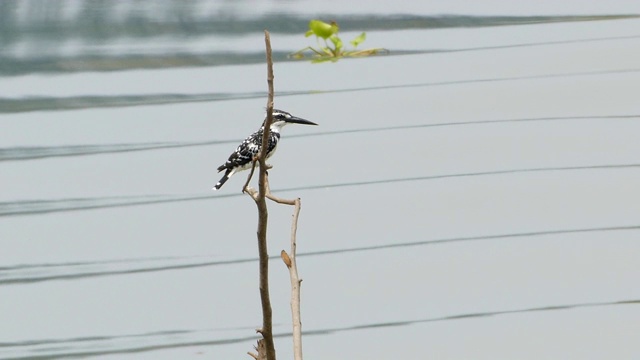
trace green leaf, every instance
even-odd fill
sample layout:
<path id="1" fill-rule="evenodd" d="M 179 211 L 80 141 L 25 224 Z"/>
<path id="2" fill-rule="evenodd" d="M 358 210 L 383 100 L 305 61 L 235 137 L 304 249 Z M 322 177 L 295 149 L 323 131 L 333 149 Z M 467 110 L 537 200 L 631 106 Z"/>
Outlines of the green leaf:
<path id="1" fill-rule="evenodd" d="M 334 45 L 335 50 L 334 53 L 336 54 L 340 53 L 343 46 L 343 42 L 342 41 L 337 35 L 334 35 L 329 38 Z"/>
<path id="2" fill-rule="evenodd" d="M 309 28 L 315 35 L 324 39 L 327 39 L 338 32 L 339 28 L 335 22 L 329 24 L 319 20 L 311 20 L 309 23 Z"/>
<path id="3" fill-rule="evenodd" d="M 351 41 L 349 42 L 353 45 L 354 49 L 356 47 L 366 39 L 366 34 L 367 33 L 363 32 L 362 33 Z"/>
<path id="4" fill-rule="evenodd" d="M 312 30 L 308 30 L 305 34 L 305 37 L 308 37 L 314 34 Z"/>

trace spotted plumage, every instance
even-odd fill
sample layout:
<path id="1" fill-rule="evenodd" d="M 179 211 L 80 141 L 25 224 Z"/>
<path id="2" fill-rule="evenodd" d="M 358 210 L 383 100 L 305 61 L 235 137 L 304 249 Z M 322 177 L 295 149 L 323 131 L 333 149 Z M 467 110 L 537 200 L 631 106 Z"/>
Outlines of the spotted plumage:
<path id="1" fill-rule="evenodd" d="M 218 172 L 226 171 L 223 176 L 214 187 L 213 190 L 217 190 L 221 188 L 227 180 L 237 172 L 251 168 L 253 159 L 260 151 L 266 118 L 260 129 L 249 136 L 243 141 L 229 157 L 227 161 L 217 168 Z M 318 125 L 308 120 L 296 117 L 285 111 L 274 109 L 272 113 L 272 124 L 271 124 L 267 150 L 267 159 L 275 153 L 280 137 L 280 130 L 286 125 L 292 123 L 311 125 Z"/>

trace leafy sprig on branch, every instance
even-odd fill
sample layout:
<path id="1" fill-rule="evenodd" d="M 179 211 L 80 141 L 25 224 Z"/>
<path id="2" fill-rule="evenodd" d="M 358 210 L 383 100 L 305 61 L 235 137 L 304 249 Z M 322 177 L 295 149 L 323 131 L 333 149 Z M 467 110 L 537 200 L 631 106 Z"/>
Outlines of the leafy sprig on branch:
<path id="1" fill-rule="evenodd" d="M 318 47 L 309 46 L 288 55 L 290 58 L 299 59 L 311 58 L 313 62 L 319 62 L 330 61 L 334 62 L 343 57 L 360 57 L 376 55 L 382 53 L 388 53 L 389 51 L 383 48 L 376 48 L 361 50 L 356 49 L 359 45 L 366 40 L 366 32 L 362 33 L 349 42 L 353 47 L 352 51 L 345 49 L 343 41 L 338 35 L 339 27 L 336 22 L 327 23 L 320 20 L 311 20 L 309 23 L 309 30 L 305 33 L 305 37 L 309 37 L 315 35 Z"/>

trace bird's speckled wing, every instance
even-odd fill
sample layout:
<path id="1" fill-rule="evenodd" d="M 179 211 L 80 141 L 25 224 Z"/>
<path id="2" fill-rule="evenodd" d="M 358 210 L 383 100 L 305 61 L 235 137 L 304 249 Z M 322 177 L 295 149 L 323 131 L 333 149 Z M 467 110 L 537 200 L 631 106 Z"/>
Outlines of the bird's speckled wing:
<path id="1" fill-rule="evenodd" d="M 254 157 L 257 156 L 260 150 L 262 139 L 262 128 L 245 139 L 229 157 L 225 163 L 217 168 L 218 172 L 238 168 L 242 169 L 250 167 Z M 277 144 L 280 134 L 271 132 L 267 150 L 268 156 L 271 155 Z"/>
<path id="2" fill-rule="evenodd" d="M 257 138 L 262 138 L 262 131 L 260 130 L 247 137 L 236 149 L 229 157 L 227 161 L 217 169 L 219 172 L 228 169 L 232 169 L 238 167 L 242 168 L 248 165 L 259 152 L 260 146 Z"/>

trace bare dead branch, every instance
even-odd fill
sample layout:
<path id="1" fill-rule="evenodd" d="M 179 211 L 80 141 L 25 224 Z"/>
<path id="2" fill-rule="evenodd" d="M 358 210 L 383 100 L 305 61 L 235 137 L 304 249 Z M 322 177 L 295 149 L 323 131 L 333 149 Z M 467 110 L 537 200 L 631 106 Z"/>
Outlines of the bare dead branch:
<path id="1" fill-rule="evenodd" d="M 267 235 L 268 213 L 266 202 L 266 185 L 267 169 L 266 158 L 271 124 L 273 120 L 273 71 L 272 52 L 269 32 L 265 30 L 265 38 L 267 69 L 267 79 L 269 92 L 267 104 L 267 116 L 264 124 L 261 145 L 259 154 L 253 159 L 252 168 L 243 188 L 243 192 L 248 194 L 252 197 L 256 204 L 258 209 L 258 223 L 257 234 L 259 258 L 259 286 L 263 319 L 263 323 L 258 332 L 262 335 L 262 339 L 258 341 L 258 359 L 263 360 L 276 360 L 276 356 L 272 328 L 272 310 L 269 292 L 269 282 L 268 269 L 269 259 L 267 243 Z M 259 182 L 258 191 L 248 186 L 255 170 L 256 161 L 259 165 Z M 248 354 L 253 356 L 256 354 Z"/>
<path id="2" fill-rule="evenodd" d="M 245 193 L 251 196 L 254 200 L 254 201 L 258 201 L 257 200 L 258 193 L 257 190 L 249 186 L 244 190 L 244 194 Z"/>
<path id="3" fill-rule="evenodd" d="M 261 334 L 264 340 L 263 344 L 264 348 L 265 359 L 270 360 L 276 360 L 276 356 L 272 330 L 272 310 L 270 300 L 268 270 L 269 259 L 267 243 L 267 235 L 268 213 L 265 197 L 266 191 L 266 158 L 271 124 L 273 120 L 272 116 L 274 91 L 273 84 L 273 70 L 272 53 L 269 32 L 265 30 L 265 38 L 267 69 L 268 96 L 267 107 L 267 117 L 265 121 L 260 152 L 258 156 L 259 167 L 259 186 L 257 196 L 253 197 L 256 203 L 259 214 L 257 234 L 258 240 L 259 262 L 260 278 L 259 285 L 263 318 L 263 324 L 261 330 Z"/>
<path id="4" fill-rule="evenodd" d="M 277 197 L 271 193 L 269 191 L 266 195 L 267 198 L 275 202 L 280 204 L 291 205 L 295 205 L 294 201 Z"/>
<path id="5" fill-rule="evenodd" d="M 289 256 L 291 264 L 288 268 L 289 269 L 291 286 L 291 306 L 293 330 L 294 360 L 303 360 L 302 351 L 301 311 L 300 308 L 300 291 L 301 281 L 298 274 L 296 259 L 296 250 L 297 244 L 296 239 L 298 219 L 301 207 L 300 197 L 294 200 L 294 210 L 291 229 L 291 247 Z"/>
<path id="6" fill-rule="evenodd" d="M 252 160 L 252 166 L 251 170 L 243 187 L 242 190 L 243 193 L 247 193 L 251 195 L 254 199 L 255 201 L 255 198 L 251 192 L 252 189 L 254 193 L 255 191 L 248 186 L 253 176 L 255 169 L 257 161 L 257 157 Z"/>
<path id="7" fill-rule="evenodd" d="M 249 194 L 254 200 L 257 206 L 259 215 L 257 233 L 259 257 L 260 283 L 260 293 L 263 317 L 263 325 L 259 332 L 263 338 L 259 340 L 256 349 L 259 354 L 247 353 L 257 360 L 276 360 L 272 329 L 272 310 L 270 301 L 268 279 L 268 260 L 267 235 L 268 212 L 266 202 L 267 198 L 277 203 L 295 206 L 291 231 L 291 251 L 290 255 L 283 250 L 281 254 L 283 260 L 289 269 L 292 290 L 291 295 L 291 303 L 293 326 L 294 360 L 302 360 L 302 348 L 300 306 L 300 287 L 301 281 L 298 276 L 296 261 L 296 239 L 297 225 L 300 209 L 300 199 L 290 200 L 280 198 L 270 193 L 267 170 L 271 167 L 266 164 L 267 151 L 270 132 L 270 127 L 273 121 L 273 98 L 274 98 L 272 53 L 269 32 L 265 30 L 265 39 L 267 63 L 267 77 L 268 87 L 267 116 L 264 124 L 260 151 L 257 157 L 253 159 L 251 171 L 243 187 L 243 193 Z M 255 170 L 256 160 L 259 165 L 258 191 L 250 187 L 249 184 Z"/>
<path id="8" fill-rule="evenodd" d="M 271 193 L 268 179 L 268 175 L 265 179 L 266 191 L 265 197 L 280 204 L 290 205 L 294 206 L 294 210 L 291 228 L 291 248 L 289 253 L 283 250 L 281 252 L 281 258 L 289 270 L 291 286 L 291 299 L 290 303 L 291 307 L 293 328 L 293 336 L 294 360 L 302 360 L 302 341 L 300 299 L 300 293 L 301 279 L 299 278 L 296 261 L 296 257 L 297 239 L 296 241 L 298 219 L 301 207 L 300 197 L 292 200 L 280 198 Z"/>
<path id="9" fill-rule="evenodd" d="M 277 203 L 282 204 L 291 205 L 295 205 L 295 200 L 292 200 L 280 198 L 276 196 L 271 193 L 270 188 L 269 181 L 267 176 L 265 180 L 266 184 L 266 192 L 265 196 L 269 199 Z"/>
<path id="10" fill-rule="evenodd" d="M 263 338 L 257 341 L 257 346 L 254 346 L 254 349 L 258 352 L 257 354 L 250 352 L 246 353 L 255 359 L 256 360 L 267 360 L 266 350 Z"/>

